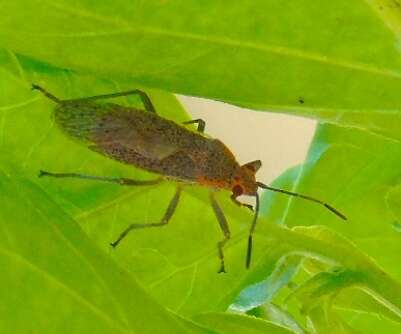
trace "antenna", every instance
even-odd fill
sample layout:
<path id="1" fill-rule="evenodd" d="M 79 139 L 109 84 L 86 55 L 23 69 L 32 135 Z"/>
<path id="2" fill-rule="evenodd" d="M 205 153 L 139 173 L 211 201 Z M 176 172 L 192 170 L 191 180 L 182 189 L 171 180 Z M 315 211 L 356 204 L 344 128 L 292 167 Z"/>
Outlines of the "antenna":
<path id="1" fill-rule="evenodd" d="M 317 203 L 323 206 L 342 219 L 347 220 L 346 216 L 333 207 L 327 203 L 315 198 L 305 195 L 281 189 L 268 186 L 260 182 L 256 182 L 257 186 L 260 188 L 268 190 L 285 194 L 291 196 L 297 197 Z M 248 239 L 248 244 L 246 262 L 246 268 L 249 269 L 251 261 L 253 237 L 253 233 L 255 229 L 259 211 L 260 201 L 259 196 L 256 192 L 255 198 L 256 196 L 255 214 L 252 223 Z"/>
<path id="2" fill-rule="evenodd" d="M 342 219 L 347 221 L 347 219 L 344 214 L 341 213 L 336 209 L 327 203 L 324 202 L 318 199 L 308 196 L 293 192 L 288 191 L 281 189 L 268 186 L 260 182 L 257 182 L 258 187 L 271 191 L 283 193 L 288 195 L 305 199 L 322 205 Z"/>

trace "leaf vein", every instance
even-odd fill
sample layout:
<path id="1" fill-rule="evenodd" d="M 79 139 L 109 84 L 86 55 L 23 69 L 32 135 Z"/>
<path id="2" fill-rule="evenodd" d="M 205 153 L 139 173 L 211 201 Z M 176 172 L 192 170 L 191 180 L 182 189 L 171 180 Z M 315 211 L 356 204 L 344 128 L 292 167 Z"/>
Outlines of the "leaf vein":
<path id="1" fill-rule="evenodd" d="M 7 257 L 11 258 L 19 262 L 23 265 L 46 278 L 50 281 L 64 290 L 72 297 L 81 304 L 86 307 L 95 314 L 108 323 L 109 323 L 118 330 L 123 333 L 130 333 L 125 329 L 123 328 L 115 322 L 115 320 L 111 318 L 105 313 L 99 309 L 93 304 L 83 296 L 61 281 L 49 273 L 19 254 L 13 253 L 6 250 L 0 247 L 0 254 Z"/>

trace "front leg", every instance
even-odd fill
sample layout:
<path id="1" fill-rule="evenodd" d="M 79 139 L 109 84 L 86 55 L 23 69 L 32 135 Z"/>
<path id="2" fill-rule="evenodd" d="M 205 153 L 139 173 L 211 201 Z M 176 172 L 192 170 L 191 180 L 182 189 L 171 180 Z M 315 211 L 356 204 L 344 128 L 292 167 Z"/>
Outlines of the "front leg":
<path id="1" fill-rule="evenodd" d="M 120 235 L 115 241 L 109 244 L 114 248 L 128 235 L 128 233 L 134 229 L 139 229 L 153 227 L 157 227 L 166 226 L 169 222 L 175 211 L 179 202 L 180 197 L 181 193 L 181 187 L 179 184 L 176 189 L 175 195 L 173 197 L 170 201 L 166 211 L 163 217 L 159 223 L 134 224 L 129 225 Z"/>
<path id="2" fill-rule="evenodd" d="M 196 119 L 192 120 L 183 122 L 183 124 L 197 124 L 197 131 L 201 133 L 203 133 L 205 129 L 205 125 L 206 125 L 204 120 L 200 119 Z"/>
<path id="3" fill-rule="evenodd" d="M 236 197 L 235 194 L 232 194 L 230 197 L 233 202 L 237 205 L 239 206 L 243 206 L 246 207 L 252 211 L 253 211 L 253 206 L 249 204 L 239 202 Z"/>

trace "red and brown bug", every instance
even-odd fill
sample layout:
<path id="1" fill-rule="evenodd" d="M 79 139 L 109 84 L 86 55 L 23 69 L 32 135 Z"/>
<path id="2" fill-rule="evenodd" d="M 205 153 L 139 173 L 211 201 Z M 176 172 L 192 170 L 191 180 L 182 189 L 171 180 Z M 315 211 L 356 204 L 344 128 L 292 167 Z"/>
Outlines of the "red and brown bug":
<path id="1" fill-rule="evenodd" d="M 246 261 L 246 268 L 250 266 L 252 250 L 252 238 L 256 225 L 259 209 L 259 197 L 257 190 L 261 188 L 298 197 L 321 204 L 341 218 L 346 219 L 344 215 L 325 202 L 308 196 L 268 186 L 255 180 L 255 174 L 261 166 L 260 159 L 240 166 L 231 152 L 222 142 L 204 135 L 205 122 L 200 119 L 183 122 L 183 124 L 198 123 L 197 132 L 191 130 L 170 120 L 158 116 L 148 95 L 142 91 L 138 90 L 66 100 L 61 100 L 37 85 L 32 85 L 32 89 L 38 90 L 57 104 L 55 111 L 55 121 L 66 134 L 87 144 L 89 149 L 119 161 L 161 175 L 154 180 L 136 180 L 125 178 L 104 177 L 71 173 L 55 173 L 40 171 L 39 176 L 70 177 L 116 183 L 128 186 L 137 186 L 152 185 L 168 180 L 178 181 L 176 191 L 159 223 L 133 224 L 127 227 L 111 245 L 115 248 L 132 229 L 162 226 L 168 224 L 178 204 L 183 183 L 197 184 L 211 188 L 210 197 L 211 205 L 224 235 L 223 239 L 218 242 L 218 252 L 221 264 L 218 272 L 225 272 L 223 247 L 230 238 L 230 230 L 224 214 L 214 196 L 215 189 L 227 189 L 232 191 L 231 199 L 237 204 L 252 208 L 251 206 L 238 201 L 237 197 L 241 195 L 255 196 L 255 212 L 249 234 Z M 100 104 L 95 101 L 101 99 L 114 98 L 134 94 L 139 95 L 146 110 L 110 103 Z"/>

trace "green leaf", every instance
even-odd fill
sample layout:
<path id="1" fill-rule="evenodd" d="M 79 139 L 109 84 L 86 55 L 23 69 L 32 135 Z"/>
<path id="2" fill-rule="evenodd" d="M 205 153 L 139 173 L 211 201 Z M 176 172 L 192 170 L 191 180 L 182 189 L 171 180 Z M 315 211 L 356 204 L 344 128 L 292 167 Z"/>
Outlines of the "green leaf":
<path id="1" fill-rule="evenodd" d="M 301 300 L 312 306 L 308 316 L 319 332 L 349 330 L 350 319 L 361 312 L 372 312 L 399 321 L 401 314 L 401 272 L 399 268 L 400 164 L 400 65 L 399 48 L 401 14 L 395 1 L 383 0 L 361 2 L 355 0 L 325 1 L 316 6 L 304 0 L 296 0 L 284 6 L 279 0 L 238 1 L 229 4 L 222 2 L 136 1 L 118 0 L 111 4 L 89 1 L 70 2 L 42 1 L 7 2 L 0 6 L 7 14 L 0 23 L 0 88 L 4 93 L 0 102 L 0 144 L 2 169 L 13 179 L 24 180 L 6 185 L 19 190 L 8 198 L 2 193 L 9 208 L 0 213 L 3 221 L 31 222 L 26 217 L 36 217 L 38 208 L 48 216 L 49 223 L 59 224 L 58 216 L 72 217 L 90 237 L 75 242 L 80 249 L 93 249 L 95 243 L 103 252 L 98 257 L 123 266 L 128 288 L 138 289 L 132 275 L 165 307 L 183 316 L 192 316 L 200 312 L 224 311 L 244 287 L 260 282 L 274 283 L 264 296 L 248 294 L 248 306 L 275 296 L 291 278 L 294 270 L 281 271 L 278 265 L 293 255 L 315 259 L 324 264 L 315 278 L 325 278 L 321 285 L 305 284 L 308 293 Z M 52 102 L 29 90 L 29 82 L 38 82 L 63 99 L 117 91 L 138 86 L 207 97 L 254 108 L 267 109 L 311 117 L 348 127 L 321 126 L 316 136 L 306 164 L 283 175 L 279 183 L 328 201 L 346 213 L 350 223 L 342 224 L 335 216 L 312 203 L 271 195 L 264 198 L 264 219 L 260 219 L 256 231 L 253 263 L 251 271 L 244 270 L 246 239 L 251 219 L 249 212 L 234 207 L 224 191 L 218 197 L 230 222 L 233 237 L 225 249 L 228 275 L 217 275 L 218 262 L 216 244 L 222 236 L 209 205 L 206 190 L 191 186 L 186 189 L 177 213 L 167 229 L 134 232 L 113 252 L 108 246 L 130 222 L 158 222 L 174 190 L 172 183 L 144 189 L 69 180 L 36 179 L 39 169 L 147 179 L 152 175 L 101 157 L 64 137 L 51 120 Z M 135 331 L 150 320 L 154 329 L 177 332 L 181 330 L 204 331 L 191 323 L 173 316 L 142 292 L 144 303 L 128 303 L 120 290 L 116 300 L 123 310 L 110 309 L 111 326 Z M 148 89 L 160 114 L 181 123 L 187 115 L 170 94 Z M 39 230 L 26 234 L 17 229 L 22 225 L 10 225 L 23 247 L 25 258 L 38 260 L 31 240 L 41 240 Z M 334 264 L 357 278 L 356 283 L 367 293 L 362 296 L 325 271 Z M 14 299 L 4 302 L 10 314 L 19 300 L 34 302 L 38 296 L 36 287 L 44 282 L 30 281 Z M 232 328 L 226 315 L 213 316 L 209 324 L 217 329 L 232 332 L 243 325 L 243 318 L 234 319 Z M 124 322 L 124 314 L 148 311 L 154 304 L 161 319 L 149 318 L 143 325 L 137 316 Z M 339 293 L 335 311 L 316 307 L 317 303 Z M 78 285 L 75 275 L 73 289 L 90 294 L 97 286 Z M 66 253 L 64 262 L 77 266 L 77 275 L 86 269 Z M 347 305 L 353 311 L 342 320 L 337 314 L 340 305 Z M 291 228 L 295 226 L 323 224 L 340 233 L 320 228 Z M 102 311 L 109 300 L 99 298 L 94 305 Z M 355 300 L 348 304 L 341 300 L 347 290 Z M 10 271 L 7 286 L 16 286 L 14 271 Z M 115 288 L 122 286 L 114 275 L 107 282 Z M 357 329 L 377 322 L 365 320 L 354 324 Z M 117 103 L 140 105 L 135 97 Z M 65 311 L 56 309 L 57 319 L 65 318 Z M 89 263 L 97 269 L 99 264 L 91 255 Z M 386 319 L 389 330 L 399 327 Z M 276 226 L 272 222 L 284 223 L 292 229 Z M 56 247 L 46 239 L 39 245 Z M 31 186 L 33 200 L 25 194 Z M 79 312 L 67 304 L 67 312 Z M 54 267 L 46 263 L 43 267 L 48 271 Z M 70 325 L 86 326 L 77 320 Z"/>
<path id="2" fill-rule="evenodd" d="M 174 316 L 157 303 L 138 285 L 130 274 L 117 265 L 89 242 L 76 223 L 67 215 L 37 186 L 30 181 L 8 176 L 0 171 L 0 196 L 1 206 L 0 217 L 2 246 L 0 248 L 0 260 L 3 271 L 1 282 L 8 292 L 3 294 L 0 310 L 1 321 L 0 326 L 1 332 L 82 333 L 86 332 L 107 333 L 154 333 L 159 331 L 167 333 L 210 333 L 191 323 Z"/>
<path id="3" fill-rule="evenodd" d="M 216 329 L 223 334 L 239 333 L 244 334 L 260 334 L 264 333 L 279 334 L 288 334 L 295 333 L 288 328 L 274 324 L 271 322 L 244 315 L 223 313 L 205 313 L 207 314 L 202 314 L 195 317 L 196 321 L 206 326 L 210 326 Z"/>
<path id="4" fill-rule="evenodd" d="M 398 127 L 400 120 L 401 60 L 399 50 L 399 42 L 401 35 L 401 16 L 397 1 L 389 0 L 360 1 L 356 0 L 321 1 L 316 7 L 307 0 L 295 0 L 285 4 L 277 0 L 236 1 L 231 3 L 211 1 L 167 1 L 153 0 L 143 1 L 121 0 L 100 4 L 89 0 L 70 2 L 60 0 L 26 1 L 4 2 L 1 10 L 8 15 L 0 24 L 0 47 L 47 62 L 58 67 L 94 73 L 107 77 L 122 77 L 149 87 L 161 88 L 171 92 L 207 97 L 249 107 L 290 113 L 363 129 L 397 140 L 401 139 Z"/>
<path id="5" fill-rule="evenodd" d="M 17 67 L 12 53 L 3 52 L 0 57 L 3 75 L 0 79 L 0 84 L 7 98 L 0 107 L 1 133 L 1 148 L 8 158 L 2 160 L 2 167 L 10 177 L 17 178 L 22 176 L 36 183 L 32 187 L 42 188 L 55 203 L 49 213 L 45 203 L 42 211 L 56 219 L 61 211 L 76 219 L 93 241 L 84 239 L 82 247 L 90 247 L 93 242 L 117 262 L 141 282 L 162 305 L 182 315 L 191 315 L 207 311 L 224 311 L 233 301 L 235 296 L 246 286 L 264 279 L 276 269 L 277 261 L 291 254 L 298 254 L 342 266 L 346 269 L 362 273 L 364 287 L 398 317 L 401 313 L 401 286 L 366 256 L 342 237 L 335 237 L 319 228 L 290 230 L 267 223 L 266 219 L 261 219 L 256 230 L 254 262 L 251 271 L 244 270 L 246 240 L 251 216 L 247 210 L 238 208 L 230 202 L 224 191 L 218 196 L 231 224 L 233 239 L 226 247 L 227 275 L 217 275 L 218 261 L 216 250 L 216 242 L 221 239 L 221 234 L 207 200 L 206 190 L 192 187 L 185 190 L 185 196 L 170 226 L 159 231 L 139 231 L 133 234 L 113 252 L 107 244 L 116 237 L 123 228 L 132 222 L 152 222 L 160 218 L 173 191 L 173 183 L 151 188 L 125 188 L 115 185 L 69 180 L 37 179 L 38 170 L 78 172 L 108 176 L 121 176 L 147 179 L 152 175 L 99 156 L 67 138 L 52 124 L 51 117 L 52 103 L 37 93 L 29 91 L 28 82 L 35 81 L 40 76 L 50 83 L 44 86 L 58 96 L 65 98 L 90 95 L 127 88 L 127 82 L 97 79 L 93 77 L 74 74 L 22 57 Z M 156 107 L 162 115 L 181 121 L 186 119 L 186 115 L 171 96 L 162 92 L 150 91 Z M 305 204 L 296 221 L 304 223 L 320 217 L 330 224 L 339 224 L 335 217 L 321 208 Z M 24 221 L 5 210 L 3 220 Z M 286 221 L 291 222 L 292 206 L 299 202 L 292 201 L 286 214 Z M 325 145 L 311 151 L 311 155 L 324 152 Z M 20 201 L 10 198 L 10 205 L 15 209 Z M 370 149 L 376 147 L 381 148 L 377 141 L 372 141 Z M 329 186 L 323 190 L 330 194 L 335 186 Z M 18 242 L 26 241 L 27 235 L 21 235 Z M 179 325 L 199 329 L 185 322 Z M 139 103 L 136 99 L 119 103 Z M 307 164 L 302 170 L 303 175 L 309 169 Z M 349 133 L 348 143 L 354 137 Z M 296 169 L 292 175 L 300 174 Z M 132 306 L 133 311 L 139 306 Z M 353 158 L 358 161 L 354 153 Z"/>
<path id="6" fill-rule="evenodd" d="M 60 98 L 82 97 L 98 93 L 113 92 L 127 88 L 125 82 L 97 79 L 90 76 L 78 75 L 52 68 L 42 63 L 23 58 L 16 68 L 11 53 L 2 53 L 4 77 L 0 77 L 0 85 L 9 99 L 0 107 L 1 139 L 1 148 L 7 155 L 7 160 L 2 161 L 3 168 L 11 175 L 24 176 L 33 181 L 51 197 L 61 209 L 78 221 L 94 243 L 140 281 L 161 304 L 183 315 L 192 315 L 201 311 L 224 310 L 232 303 L 235 296 L 249 282 L 265 276 L 265 272 L 275 269 L 275 259 L 271 258 L 268 266 L 251 274 L 245 270 L 246 235 L 252 218 L 246 209 L 239 208 L 230 201 L 227 193 L 222 192 L 218 197 L 229 219 L 233 237 L 226 247 L 226 263 L 228 274 L 218 276 L 219 260 L 217 254 L 217 243 L 223 237 L 208 201 L 207 190 L 196 187 L 186 187 L 180 204 L 169 226 L 162 229 L 135 231 L 113 251 L 109 245 L 131 222 L 147 223 L 160 220 L 174 190 L 174 183 L 168 183 L 154 187 L 122 187 L 118 185 L 78 180 L 37 178 L 38 170 L 46 170 L 56 172 L 76 172 L 104 176 L 118 176 L 147 179 L 155 176 L 148 173 L 103 157 L 70 140 L 53 124 L 51 115 L 54 104 L 39 93 L 30 91 L 28 82 L 37 82 L 37 77 L 48 78 L 49 83 L 41 82 L 43 86 Z M 158 91 L 150 91 L 157 110 L 162 115 L 180 122 L 186 120 L 187 116 L 171 95 Z M 20 79 L 18 68 L 20 69 L 26 79 Z M 277 255 L 283 251 L 277 247 Z M 255 261 L 260 256 L 256 252 Z M 128 101 L 119 100 L 122 104 Z"/>
<path id="7" fill-rule="evenodd" d="M 340 300 L 333 300 L 338 305 L 345 305 L 359 313 L 361 309 L 366 312 L 374 312 L 380 315 L 399 321 L 399 312 L 386 302 L 378 295 L 369 291 L 370 287 L 376 286 L 375 290 L 382 296 L 386 295 L 388 300 L 394 300 L 400 297 L 399 283 L 391 279 L 386 284 L 381 284 L 383 280 L 387 281 L 386 274 L 378 272 L 371 260 L 359 251 L 345 239 L 334 233 L 321 228 L 303 228 L 299 227 L 294 230 L 307 234 L 331 246 L 317 246 L 321 250 L 314 252 L 313 242 L 305 240 L 300 244 L 288 234 L 280 238 L 276 235 L 281 240 L 295 246 L 296 252 L 331 265 L 336 264 L 351 269 L 350 275 L 357 280 L 344 285 L 345 281 L 329 280 L 326 287 L 316 289 L 317 294 L 308 297 L 310 305 L 316 305 L 319 301 L 320 296 L 327 294 L 341 295 L 342 287 L 355 285 L 365 287 L 365 292 L 374 297 L 364 295 L 357 291 L 347 289 Z M 323 168 L 319 165 L 320 159 L 313 160 L 318 154 L 326 151 L 329 144 L 324 145 L 321 141 L 315 140 L 310 156 L 309 162 L 302 168 L 303 175 L 294 183 L 294 178 L 300 175 L 298 170 L 292 170 L 282 176 L 276 186 L 295 191 L 299 191 L 308 194 L 317 193 L 316 197 L 326 199 L 331 203 L 330 198 L 333 193 L 332 187 L 337 191 L 338 179 L 325 173 L 328 169 L 330 162 Z M 268 203 L 272 217 L 267 216 L 269 221 L 277 222 L 277 206 L 286 212 L 282 218 L 288 225 L 294 222 L 301 224 L 312 222 L 316 223 L 312 217 L 319 217 L 317 222 L 326 222 L 335 228 L 338 221 L 334 216 L 318 207 L 314 203 L 309 204 L 299 199 L 290 200 L 286 210 L 283 195 L 270 194 L 262 199 L 262 203 Z M 256 232 L 270 236 L 281 230 L 274 232 L 263 224 L 259 224 Z M 341 325 L 342 320 L 336 320 L 338 316 L 332 315 L 333 322 L 345 330 L 350 330 L 346 324 Z M 344 165 L 349 169 L 347 162 L 348 157 L 358 161 L 355 152 L 351 151 L 344 159 Z M 388 310 L 395 311 L 398 315 L 397 320 Z M 383 303 L 388 309 L 377 304 L 377 300 Z M 307 181 L 318 176 L 312 184 Z M 349 143 L 351 135 L 343 140 Z M 370 212 L 357 211 L 361 214 L 370 214 Z M 307 302 L 306 298 L 301 298 L 302 303 Z M 299 187 L 290 187 L 296 183 Z M 373 147 L 373 142 L 366 142 Z M 302 210 L 293 212 L 294 208 Z M 393 253 L 394 260 L 398 255 Z M 323 255 L 328 250 L 330 254 Z M 368 183 L 373 179 L 367 178 Z M 319 189 L 323 193 L 319 196 Z M 342 155 L 335 154 L 337 158 Z M 383 250 L 387 246 L 383 244 Z M 324 271 L 321 275 L 327 275 Z M 311 289 L 313 295 L 315 289 Z M 339 165 L 338 171 L 342 170 Z M 318 170 L 313 170 L 313 166 Z M 324 185 L 323 190 L 320 185 Z M 344 209 L 348 216 L 348 211 Z M 380 321 L 388 321 L 384 319 Z"/>
<path id="8" fill-rule="evenodd" d="M 328 212 L 326 213 L 316 206 L 297 199 L 290 199 L 284 219 L 285 223 L 290 226 L 301 224 L 313 225 L 321 223 L 326 224 L 351 239 L 357 247 L 373 258 L 388 272 L 398 279 L 400 275 L 399 266 L 399 233 L 397 229 L 399 217 L 399 193 L 400 147 L 399 143 L 360 131 L 326 125 L 319 127 L 309 154 L 307 161 L 298 176 L 289 175 L 285 183 L 297 185 L 292 190 L 313 195 L 330 203 L 345 213 L 349 219 L 347 224 L 343 224 Z M 335 305 L 355 311 L 358 315 L 361 311 L 374 313 L 399 321 L 373 301 L 372 298 L 352 289 L 348 289 L 335 298 Z M 280 196 L 272 195 L 270 206 L 275 207 L 274 201 Z M 332 243 L 338 244 L 340 240 L 332 239 Z M 277 206 L 282 206 L 282 202 L 278 202 Z M 335 173 L 330 172 L 335 167 Z"/>
<path id="9" fill-rule="evenodd" d="M 338 334 L 360 334 L 362 333 L 354 329 L 350 326 L 339 316 L 331 310 L 327 310 L 324 304 L 328 303 L 327 299 L 323 305 L 324 306 L 318 306 L 313 308 L 309 314 L 310 326 L 313 332 L 317 333 Z"/>
<path id="10" fill-rule="evenodd" d="M 381 317 L 376 314 L 360 312 L 346 310 L 338 313 L 347 320 L 348 325 L 358 329 L 360 333 L 369 334 L 375 334 L 379 329 L 381 333 L 392 334 L 396 334 L 400 333 L 401 329 L 401 325 L 399 323 L 390 321 L 388 319 Z"/>
<path id="11" fill-rule="evenodd" d="M 306 332 L 298 322 L 292 317 L 288 311 L 281 308 L 277 305 L 271 303 L 267 303 L 260 306 L 246 313 L 272 322 L 279 325 L 289 328 L 298 334 L 305 334 Z"/>
<path id="12" fill-rule="evenodd" d="M 387 200 L 399 182 L 401 163 L 401 145 L 397 142 L 391 141 L 360 131 L 326 125 L 318 130 L 302 173 L 297 181 L 297 191 L 311 193 L 316 197 L 323 199 L 343 211 L 348 218 L 348 223 L 344 224 L 328 212 L 322 212 L 321 208 L 297 199 L 291 201 L 286 221 L 289 226 L 298 225 L 302 216 L 302 224 L 312 225 L 317 224 L 325 224 L 351 239 L 358 247 L 376 260 L 380 265 L 397 278 L 401 278 L 398 249 L 401 240 L 399 234 L 394 227 L 396 217 Z M 328 173 L 334 165 L 337 173 Z"/>
<path id="13" fill-rule="evenodd" d="M 286 257 L 279 253 L 277 258 L 275 267 L 267 279 L 249 286 L 240 293 L 231 308 L 234 310 L 243 311 L 247 311 L 263 304 L 271 302 L 277 292 L 284 286 L 290 282 L 297 270 L 300 261 L 300 257 L 296 256 L 291 257 L 291 256 Z M 269 257 L 274 258 L 271 254 Z"/>
<path id="14" fill-rule="evenodd" d="M 327 273 L 327 271 L 318 273 L 297 288 L 289 297 L 297 296 L 301 301 L 303 305 L 303 309 L 302 312 L 309 313 L 311 309 L 328 299 L 334 298 L 341 290 L 360 284 L 363 280 L 362 273 L 345 270 L 339 268 Z"/>

